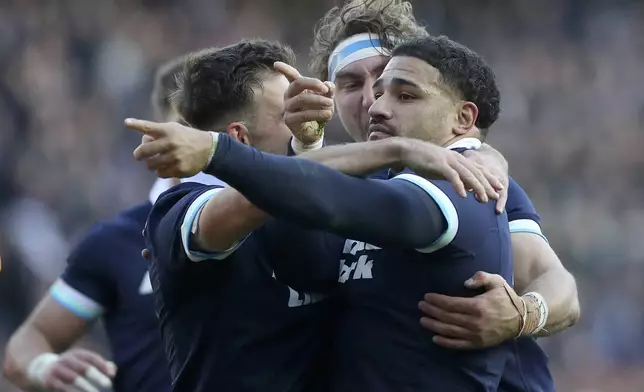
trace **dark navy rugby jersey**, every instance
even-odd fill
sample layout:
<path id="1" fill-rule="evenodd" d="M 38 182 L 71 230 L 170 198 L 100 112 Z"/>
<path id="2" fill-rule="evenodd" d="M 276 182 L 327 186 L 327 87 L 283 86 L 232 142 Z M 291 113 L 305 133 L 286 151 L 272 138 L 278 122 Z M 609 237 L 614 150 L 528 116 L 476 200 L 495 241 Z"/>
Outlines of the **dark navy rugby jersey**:
<path id="1" fill-rule="evenodd" d="M 341 281 L 352 274 L 352 278 L 365 276 L 370 264 L 364 252 L 378 248 L 360 241 L 346 241 L 345 252 L 354 257 L 361 254 L 357 261 L 346 262 L 346 257 L 331 258 L 322 256 L 326 254 L 319 251 L 320 239 L 327 244 L 337 238 L 327 232 L 324 236 L 315 238 L 316 243 L 312 243 L 310 234 L 305 230 L 279 222 L 280 230 L 272 230 L 275 236 L 287 237 L 298 246 L 297 252 L 304 256 L 303 261 L 292 258 L 276 258 L 281 261 L 275 266 L 278 272 L 289 285 L 301 290 L 323 287 L 327 288 L 338 280 L 339 272 L 336 259 L 343 258 Z M 503 374 L 500 384 L 500 390 L 506 392 L 523 391 L 530 392 L 534 391 L 545 392 L 554 391 L 554 382 L 548 368 L 547 356 L 533 338 L 523 338 L 511 343 L 515 355 L 510 357 Z M 510 177 L 508 192 L 508 201 L 506 207 L 511 233 L 524 232 L 531 233 L 544 237 L 539 226 L 540 218 L 526 192 Z M 371 177 L 386 178 L 388 174 L 384 172 Z M 335 296 L 333 300 L 341 302 L 343 296 Z M 341 351 L 336 354 L 342 357 L 345 352 Z M 331 358 L 332 363 L 338 360 Z"/>
<path id="2" fill-rule="evenodd" d="M 170 390 L 170 377 L 155 313 L 147 262 L 141 256 L 141 250 L 145 247 L 142 233 L 151 204 L 147 202 L 130 209 L 110 220 L 96 224 L 70 255 L 67 267 L 60 279 L 52 286 L 50 293 L 61 305 L 78 316 L 88 320 L 103 319 L 114 361 L 118 368 L 113 385 L 116 392 L 161 392 Z"/>
<path id="3" fill-rule="evenodd" d="M 275 279 L 268 257 L 268 247 L 274 246 L 271 236 L 263 234 L 270 224 L 258 229 L 227 252 L 207 254 L 190 249 L 190 233 L 202 206 L 222 188 L 191 183 L 183 183 L 163 194 L 155 205 L 149 217 L 146 230 L 146 242 L 152 254 L 151 274 L 156 306 L 173 380 L 173 390 L 182 392 L 201 391 L 302 391 L 305 384 L 314 378 L 319 353 L 326 347 L 319 331 L 326 331 L 327 306 L 321 295 L 299 293 Z"/>
<path id="4" fill-rule="evenodd" d="M 493 203 L 484 204 L 477 202 L 472 195 L 464 199 L 457 195 L 451 184 L 444 181 L 428 181 L 410 173 L 404 173 L 389 181 L 406 180 L 420 187 L 434 199 L 441 209 L 447 222 L 447 231 L 431 246 L 422 250 L 381 248 L 359 241 L 347 240 L 343 250 L 340 273 L 342 308 L 336 331 L 332 364 L 332 391 L 366 390 L 371 391 L 496 391 L 507 362 L 512 355 L 512 346 L 508 343 L 484 350 L 460 351 L 445 349 L 432 343 L 430 332 L 422 328 L 419 322 L 421 315 L 417 305 L 425 293 L 434 292 L 452 296 L 471 297 L 480 294 L 479 290 L 467 290 L 462 283 L 480 270 L 496 273 L 510 280 L 513 272 L 511 258 L 510 233 L 506 214 L 496 215 Z"/>

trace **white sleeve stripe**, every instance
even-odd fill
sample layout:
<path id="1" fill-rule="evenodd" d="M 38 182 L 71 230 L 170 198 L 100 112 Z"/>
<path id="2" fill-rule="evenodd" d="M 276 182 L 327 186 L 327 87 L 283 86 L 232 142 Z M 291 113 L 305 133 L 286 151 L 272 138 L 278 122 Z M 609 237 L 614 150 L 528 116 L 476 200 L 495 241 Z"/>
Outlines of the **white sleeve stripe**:
<path id="1" fill-rule="evenodd" d="M 510 233 L 530 233 L 535 234 L 543 238 L 547 242 L 548 242 L 539 225 L 536 221 L 529 219 L 520 219 L 509 222 Z"/>
<path id="2" fill-rule="evenodd" d="M 183 248 L 185 253 L 190 260 L 194 262 L 198 262 L 210 259 L 223 260 L 235 251 L 245 239 L 240 241 L 224 252 L 212 252 L 207 253 L 194 251 L 190 249 L 190 237 L 193 232 L 193 227 L 197 227 L 199 215 L 206 203 L 220 191 L 225 188 L 216 188 L 205 192 L 192 202 L 187 211 L 181 226 L 181 236 Z"/>
<path id="3" fill-rule="evenodd" d="M 62 306 L 78 316 L 86 320 L 93 320 L 101 316 L 105 309 L 98 303 L 84 294 L 72 287 L 61 279 L 58 279 L 50 288 L 50 295 Z"/>
<path id="4" fill-rule="evenodd" d="M 447 222 L 447 228 L 443 234 L 432 244 L 426 247 L 416 250 L 422 253 L 431 253 L 440 249 L 450 244 L 456 236 L 459 226 L 459 219 L 457 211 L 453 203 L 445 193 L 429 181 L 421 177 L 410 174 L 402 174 L 393 178 L 404 180 L 414 184 L 424 190 L 437 203 L 443 214 Z"/>

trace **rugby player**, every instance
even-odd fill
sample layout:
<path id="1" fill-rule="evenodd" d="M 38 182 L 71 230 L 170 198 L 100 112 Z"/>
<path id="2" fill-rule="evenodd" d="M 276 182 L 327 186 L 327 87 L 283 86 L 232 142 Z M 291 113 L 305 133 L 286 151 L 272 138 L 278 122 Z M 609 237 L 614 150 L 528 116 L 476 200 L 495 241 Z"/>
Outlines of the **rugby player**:
<path id="1" fill-rule="evenodd" d="M 299 293 L 276 279 L 270 259 L 280 254 L 275 249 L 277 237 L 273 221 L 266 224 L 267 216 L 253 207 L 233 189 L 194 183 L 184 183 L 163 194 L 151 212 L 146 229 L 147 246 L 150 251 L 152 281 L 175 390 L 293 391 L 302 390 L 307 383 L 313 390 L 322 387 L 326 373 L 316 369 L 319 353 L 324 351 L 324 335 L 330 320 L 328 303 L 319 294 Z M 294 62 L 292 50 L 278 43 L 256 40 L 242 42 L 217 50 L 207 50 L 193 55 L 187 60 L 177 95 L 177 107 L 183 122 L 202 130 L 224 129 L 227 138 L 270 152 L 286 154 L 291 133 L 283 121 L 284 94 L 289 85 L 288 80 L 273 69 L 274 61 Z M 188 177 L 200 171 L 191 169 L 190 162 L 206 159 L 211 152 L 211 134 L 207 132 L 183 133 L 188 139 L 165 144 L 168 139 L 153 131 L 153 123 L 127 120 L 126 125 L 142 131 L 156 140 L 145 142 L 134 153 L 152 169 L 165 176 L 177 167 L 192 170 Z M 400 162 L 436 176 L 456 174 L 455 184 L 465 193 L 465 187 L 477 189 L 482 199 L 494 194 L 490 186 L 484 186 L 485 176 L 458 154 L 435 148 L 439 154 L 420 153 Z M 331 166 L 348 172 L 361 169 L 344 160 L 320 154 L 317 159 Z M 315 88 L 322 98 L 329 88 L 319 81 Z M 319 140 L 311 140 L 302 150 L 312 150 L 311 142 L 320 146 Z M 333 246 L 337 255 L 343 243 L 335 240 Z M 196 147 L 190 150 L 173 149 L 175 145 Z M 363 153 L 382 161 L 382 154 Z M 329 120 L 333 112 L 327 108 L 328 112 L 324 120 Z M 205 149 L 201 149 L 204 136 L 207 140 Z"/>
<path id="2" fill-rule="evenodd" d="M 198 141 L 199 131 L 187 131 L 178 137 L 194 137 L 193 151 L 201 151 L 188 159 L 197 164 L 189 169 L 198 171 L 207 164 L 206 173 L 214 174 L 247 196 L 249 200 L 272 215 L 314 229 L 322 229 L 365 242 L 346 241 L 344 254 L 364 250 L 377 252 L 370 261 L 363 254 L 350 265 L 344 260 L 340 280 L 343 284 L 343 311 L 334 341 L 330 390 L 397 390 L 413 386 L 414 390 L 496 390 L 513 349 L 507 343 L 483 350 L 455 353 L 435 346 L 418 325 L 416 303 L 428 287 L 445 294 L 474 295 L 461 284 L 478 269 L 485 269 L 511 279 L 510 237 L 506 214 L 497 215 L 492 205 L 481 204 L 473 197 L 462 197 L 446 182 L 426 180 L 413 173 L 403 173 L 388 181 L 366 180 L 350 177 L 308 160 L 278 157 L 245 147 L 224 133 L 212 133 L 212 157 L 208 163 L 207 136 Z M 470 135 L 476 122 L 485 125 L 494 121 L 498 113 L 498 94 L 491 71 L 476 54 L 448 40 L 428 40 L 412 44 L 412 49 L 429 54 L 420 60 L 429 70 L 414 81 L 433 88 L 433 94 L 427 94 L 406 112 L 406 121 L 397 126 L 380 124 L 378 131 L 421 138 L 436 144 L 434 151 L 438 154 L 448 151 L 438 146 L 452 144 Z M 348 160 L 356 159 L 355 150 L 369 149 L 378 157 L 410 156 L 404 148 L 410 144 L 418 150 L 419 141 L 389 140 L 327 148 Z M 184 215 L 199 216 L 200 227 L 213 223 L 214 212 L 208 210 L 215 205 L 213 196 L 193 203 Z M 139 124 L 159 145 L 152 156 L 175 145 L 161 127 Z M 445 65 L 457 61 L 467 64 L 454 73 L 445 73 Z M 168 243 L 169 239 L 151 234 L 158 244 Z M 174 167 L 187 170 L 187 159 Z M 201 235 L 201 245 L 208 244 L 209 236 Z M 191 228 L 194 219 L 183 223 L 184 228 Z M 414 159 L 401 164 L 413 168 Z M 441 84 L 437 81 L 441 75 L 448 81 Z M 337 271 L 337 264 L 328 264 Z M 531 332 L 535 325 L 526 325 Z"/>
<path id="3" fill-rule="evenodd" d="M 112 388 L 116 392 L 161 392 L 170 390 L 170 379 L 153 303 L 152 292 L 147 263 L 140 256 L 145 243 L 141 234 L 148 214 L 156 198 L 175 182 L 170 179 L 159 179 L 150 191 L 150 200 L 131 208 L 108 220 L 96 224 L 70 254 L 66 269 L 22 326 L 13 334 L 6 349 L 4 364 L 5 377 L 22 390 L 68 391 L 75 390 L 91 392 Z M 182 67 L 184 58 L 180 57 L 163 65 L 157 72 L 151 100 L 156 117 L 164 121 L 173 121 L 177 119 L 168 99 L 176 88 L 175 75 Z M 85 334 L 95 321 L 100 319 L 104 324 L 114 362 L 108 361 L 97 353 L 79 348 L 69 348 Z"/>
<path id="4" fill-rule="evenodd" d="M 416 23 L 411 4 L 406 1 L 394 0 L 348 1 L 344 6 L 333 8 L 317 23 L 312 51 L 311 69 L 317 79 L 334 81 L 336 88 L 335 95 L 336 109 L 344 127 L 355 141 L 366 141 L 369 136 L 369 118 L 368 110 L 374 102 L 373 84 L 389 61 L 389 54 L 396 44 L 408 39 L 427 36 L 427 31 Z M 511 229 L 515 264 L 515 288 L 519 293 L 538 292 L 544 298 L 549 310 L 547 323 L 540 336 L 556 333 L 574 324 L 579 319 L 579 306 L 575 281 L 563 266 L 543 236 L 538 222 L 512 213 L 522 205 L 513 202 L 508 211 Z M 468 308 L 467 314 L 471 314 L 474 308 L 482 306 L 484 310 L 480 315 L 470 320 L 479 328 L 478 334 L 470 331 L 470 339 L 460 336 L 460 341 L 436 338 L 437 343 L 452 347 L 472 348 L 494 344 L 500 339 L 509 338 L 511 334 L 503 319 L 514 310 L 504 295 L 498 297 L 492 292 L 467 301 L 456 301 Z M 494 172 L 508 171 L 505 160 L 487 144 L 483 144 L 479 150 L 480 154 L 472 153 L 473 157 L 484 160 L 486 166 L 499 168 Z M 455 302 L 445 298 L 430 296 L 431 305 L 437 306 L 443 311 Z M 371 42 L 364 40 L 365 34 L 371 32 L 375 39 Z M 480 138 L 485 139 L 488 129 L 480 129 Z M 430 322 L 425 325 L 437 325 Z M 353 48 L 345 49 L 352 44 Z"/>
<path id="5" fill-rule="evenodd" d="M 367 112 L 374 101 L 373 85 L 389 60 L 389 53 L 397 43 L 408 39 L 427 36 L 427 31 L 416 23 L 410 2 L 397 0 L 357 1 L 348 1 L 344 6 L 332 8 L 316 25 L 314 43 L 311 54 L 311 70 L 318 79 L 334 81 L 336 86 L 335 98 L 338 115 L 350 136 L 357 141 L 367 140 L 369 116 Z M 545 326 L 538 332 L 539 336 L 551 335 L 575 324 L 579 317 L 580 311 L 575 280 L 562 264 L 548 243 L 540 228 L 540 219 L 530 200 L 519 187 L 508 187 L 520 191 L 509 194 L 507 210 L 511 233 L 514 263 L 514 288 L 519 294 L 536 293 L 545 300 L 548 315 Z M 470 287 L 483 287 L 487 292 L 473 298 L 448 297 L 429 293 L 419 307 L 426 315 L 420 322 L 436 334 L 433 339 L 438 344 L 447 347 L 464 349 L 489 346 L 516 336 L 519 316 L 505 291 L 502 280 L 492 275 L 481 273 L 467 281 Z M 516 340 L 517 357 L 510 365 L 501 385 L 502 390 L 530 390 L 553 391 L 555 386 L 547 366 L 547 357 L 531 336 Z M 507 176 L 507 162 L 487 144 L 482 144 L 478 154 L 468 149 L 465 156 L 478 160 L 501 178 Z M 372 33 L 375 45 L 364 41 L 365 33 Z M 488 130 L 482 129 L 478 137 L 484 142 Z M 353 42 L 363 36 L 362 46 Z M 341 65 L 337 57 L 344 58 Z M 345 49 L 352 44 L 354 49 Z"/>

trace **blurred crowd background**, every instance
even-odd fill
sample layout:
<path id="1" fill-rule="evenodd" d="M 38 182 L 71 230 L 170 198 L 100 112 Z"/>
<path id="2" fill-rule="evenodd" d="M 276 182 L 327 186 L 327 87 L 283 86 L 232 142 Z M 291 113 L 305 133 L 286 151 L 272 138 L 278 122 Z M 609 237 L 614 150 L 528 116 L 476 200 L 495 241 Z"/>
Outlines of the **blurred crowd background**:
<path id="1" fill-rule="evenodd" d="M 644 2 L 620 0 L 426 0 L 413 2 L 417 17 L 433 34 L 446 34 L 483 54 L 496 72 L 502 94 L 502 117 L 490 134 L 489 142 L 507 156 L 512 174 L 529 193 L 542 216 L 544 230 L 563 261 L 578 279 L 583 316 L 576 328 L 544 341 L 561 392 L 644 392 L 644 128 Z M 154 177 L 130 155 L 140 136 L 122 127 L 124 117 L 152 118 L 149 97 L 155 67 L 179 54 L 205 47 L 227 45 L 242 38 L 261 37 L 282 40 L 297 50 L 299 68 L 306 72 L 314 22 L 337 2 L 328 0 L 92 0 L 0 0 L 0 247 L 4 263 L 0 281 L 0 348 L 65 265 L 66 253 L 92 223 L 146 198 Z M 347 140 L 337 122 L 331 125 L 327 135 L 335 142 Z M 101 331 L 93 333 L 84 344 L 103 348 Z M 5 381 L 0 381 L 0 392 L 14 391 Z"/>

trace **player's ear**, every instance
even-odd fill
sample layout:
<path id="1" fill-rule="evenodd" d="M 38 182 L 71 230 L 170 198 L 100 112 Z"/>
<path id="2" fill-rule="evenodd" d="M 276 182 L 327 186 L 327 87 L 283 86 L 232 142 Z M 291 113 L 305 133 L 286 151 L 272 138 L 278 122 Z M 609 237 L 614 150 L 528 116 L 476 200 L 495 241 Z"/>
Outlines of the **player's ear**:
<path id="1" fill-rule="evenodd" d="M 457 120 L 453 130 L 457 135 L 463 135 L 471 131 L 475 124 L 478 117 L 478 107 L 472 102 L 467 101 L 459 104 L 458 108 L 457 116 Z"/>
<path id="2" fill-rule="evenodd" d="M 249 131 L 245 125 L 241 122 L 233 122 L 227 125 L 226 130 L 227 134 L 236 140 L 247 145 L 251 146 L 251 139 Z"/>

